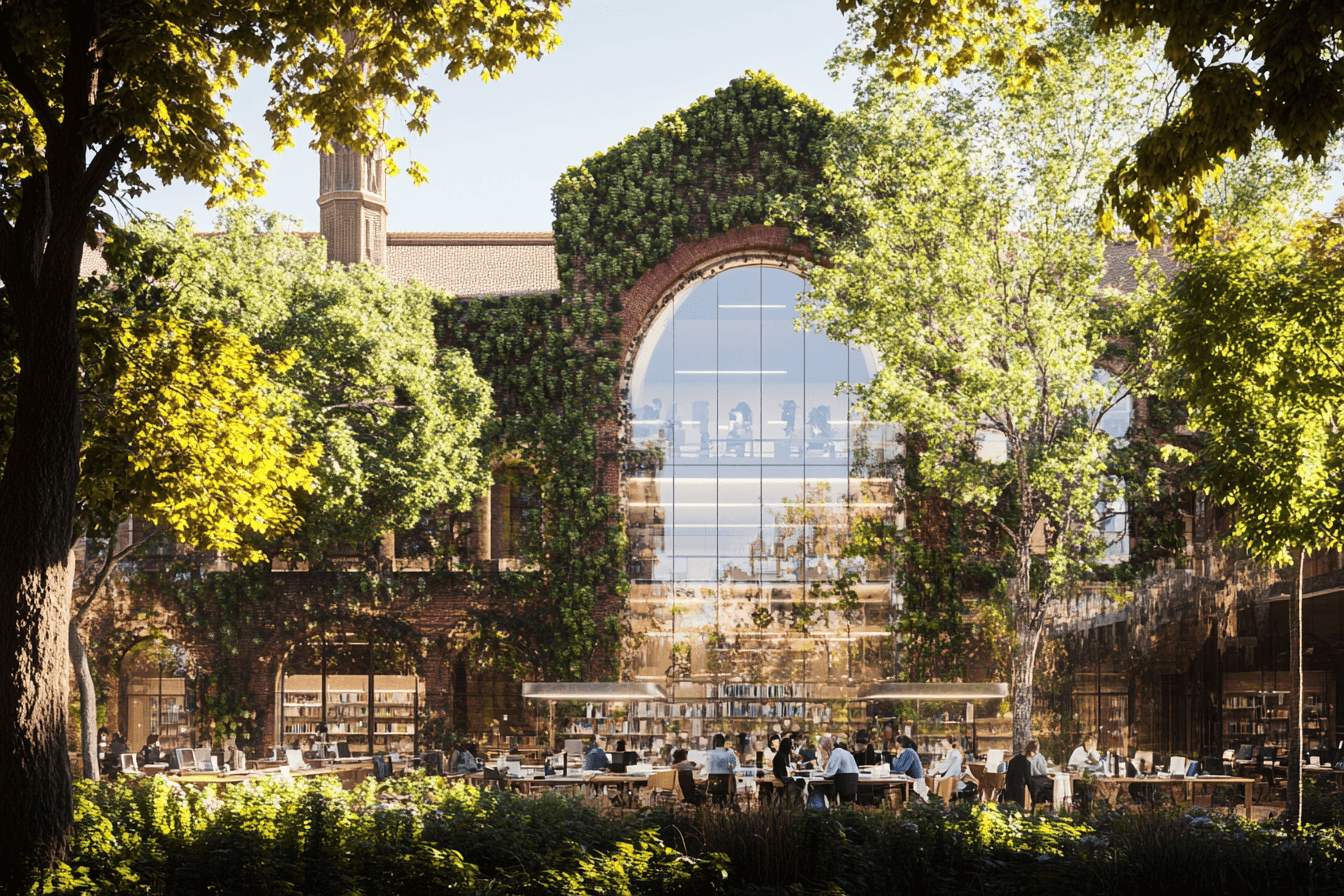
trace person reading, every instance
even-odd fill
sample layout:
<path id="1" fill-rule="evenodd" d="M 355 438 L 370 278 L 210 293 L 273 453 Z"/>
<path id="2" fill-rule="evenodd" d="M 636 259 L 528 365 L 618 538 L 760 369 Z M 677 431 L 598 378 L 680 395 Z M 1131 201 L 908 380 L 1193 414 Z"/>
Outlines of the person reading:
<path id="1" fill-rule="evenodd" d="M 823 752 L 828 753 L 824 775 L 828 779 L 835 782 L 837 794 L 842 802 L 853 802 L 857 797 L 858 769 L 857 763 L 853 756 L 843 743 L 824 736 L 819 743 Z"/>
<path id="2" fill-rule="evenodd" d="M 914 740 L 903 734 L 895 737 L 895 743 L 899 751 L 892 759 L 890 765 L 893 774 L 904 775 L 918 781 L 922 781 L 924 777 L 924 771 Z"/>
<path id="3" fill-rule="evenodd" d="M 1089 735 L 1084 740 L 1083 744 L 1076 748 L 1070 756 L 1067 764 L 1078 768 L 1099 767 L 1102 761 L 1097 748 L 1097 739 L 1095 735 Z"/>

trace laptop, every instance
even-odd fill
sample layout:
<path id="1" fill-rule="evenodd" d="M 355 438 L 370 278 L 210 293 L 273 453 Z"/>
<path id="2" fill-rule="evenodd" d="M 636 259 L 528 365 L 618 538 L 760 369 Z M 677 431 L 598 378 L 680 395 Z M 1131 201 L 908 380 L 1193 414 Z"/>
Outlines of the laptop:
<path id="1" fill-rule="evenodd" d="M 1176 777 L 1185 775 L 1187 761 L 1186 757 L 1174 755 L 1170 757 L 1169 770 L 1171 776 Z"/>
<path id="2" fill-rule="evenodd" d="M 179 748 L 172 751 L 170 762 L 170 767 L 176 768 L 182 771 L 189 771 L 196 770 L 196 755 L 194 750 L 187 748 Z"/>
<path id="3" fill-rule="evenodd" d="M 304 760 L 301 750 L 293 749 L 286 749 L 286 763 L 288 768 L 293 771 L 301 770 L 308 767 Z"/>
<path id="4" fill-rule="evenodd" d="M 1184 769 L 1184 777 L 1189 778 L 1194 778 L 1198 776 L 1201 763 L 1197 761 L 1187 763 Z M 1173 776 L 1176 774 L 1173 770 Z"/>

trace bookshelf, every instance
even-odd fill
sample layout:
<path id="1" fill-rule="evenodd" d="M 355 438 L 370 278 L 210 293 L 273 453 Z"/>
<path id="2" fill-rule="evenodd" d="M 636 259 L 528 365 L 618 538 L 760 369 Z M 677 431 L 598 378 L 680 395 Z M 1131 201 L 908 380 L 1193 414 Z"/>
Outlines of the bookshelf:
<path id="1" fill-rule="evenodd" d="M 1289 739 L 1289 696 L 1283 676 L 1277 686 L 1272 677 L 1253 674 L 1225 676 L 1222 706 L 1222 731 L 1225 749 L 1246 743 L 1264 747 L 1287 748 Z M 1322 671 L 1305 671 L 1304 676 L 1304 748 L 1310 750 L 1329 749 L 1334 743 L 1335 718 L 1333 674 Z"/>
<path id="2" fill-rule="evenodd" d="M 368 752 L 369 725 L 373 724 L 374 746 L 377 751 L 395 752 L 408 743 L 414 744 L 418 709 L 423 702 L 424 685 L 415 676 L 375 675 L 372 706 L 368 696 L 368 675 L 327 675 L 326 714 L 329 742 L 348 741 L 353 753 Z M 317 736 L 317 727 L 322 721 L 322 675 L 284 675 L 279 696 L 279 742 L 289 744 L 298 739 L 302 744 Z"/>

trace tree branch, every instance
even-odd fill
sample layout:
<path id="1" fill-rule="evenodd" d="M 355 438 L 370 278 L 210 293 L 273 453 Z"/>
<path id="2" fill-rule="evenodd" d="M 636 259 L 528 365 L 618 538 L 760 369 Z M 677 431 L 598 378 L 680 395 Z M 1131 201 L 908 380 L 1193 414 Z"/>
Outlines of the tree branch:
<path id="1" fill-rule="evenodd" d="M 124 548 L 118 551 L 112 549 L 112 540 L 110 540 L 107 554 L 101 567 L 95 576 L 93 583 L 87 595 L 77 606 L 72 615 L 72 622 L 80 623 L 105 584 L 114 565 L 125 559 L 146 543 L 166 531 L 165 527 L 156 527 L 142 538 L 129 544 Z"/>
<path id="2" fill-rule="evenodd" d="M 50 140 L 54 140 L 59 134 L 60 122 L 45 95 L 31 77 L 27 68 L 17 57 L 10 39 L 8 14 L 0 31 L 0 69 L 20 94 L 32 110 L 39 124 L 47 134 Z"/>

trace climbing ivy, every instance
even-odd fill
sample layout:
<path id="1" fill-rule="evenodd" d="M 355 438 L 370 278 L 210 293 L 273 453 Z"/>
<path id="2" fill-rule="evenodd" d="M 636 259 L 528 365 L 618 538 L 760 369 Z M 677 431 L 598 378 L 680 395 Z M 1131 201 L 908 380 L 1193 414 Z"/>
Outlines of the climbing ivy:
<path id="1" fill-rule="evenodd" d="M 604 595 L 625 596 L 627 543 L 617 501 L 597 478 L 605 471 L 661 462 L 658 457 L 627 458 L 616 435 L 623 417 L 617 386 L 621 370 L 621 295 L 683 243 L 746 225 L 765 224 L 779 200 L 809 191 L 818 179 L 821 145 L 832 116 L 821 105 L 792 91 L 766 73 L 751 73 L 564 173 L 553 189 L 557 266 L 562 287 L 559 295 L 494 298 L 444 302 L 440 315 L 440 344 L 468 350 L 476 368 L 492 383 L 498 416 L 482 437 L 499 462 L 507 457 L 530 468 L 540 500 L 540 511 L 523 519 L 522 569 L 500 573 L 488 602 L 477 611 L 473 646 L 479 658 L 499 666 L 531 669 L 562 677 L 615 671 L 621 628 L 618 616 L 597 610 Z"/>

